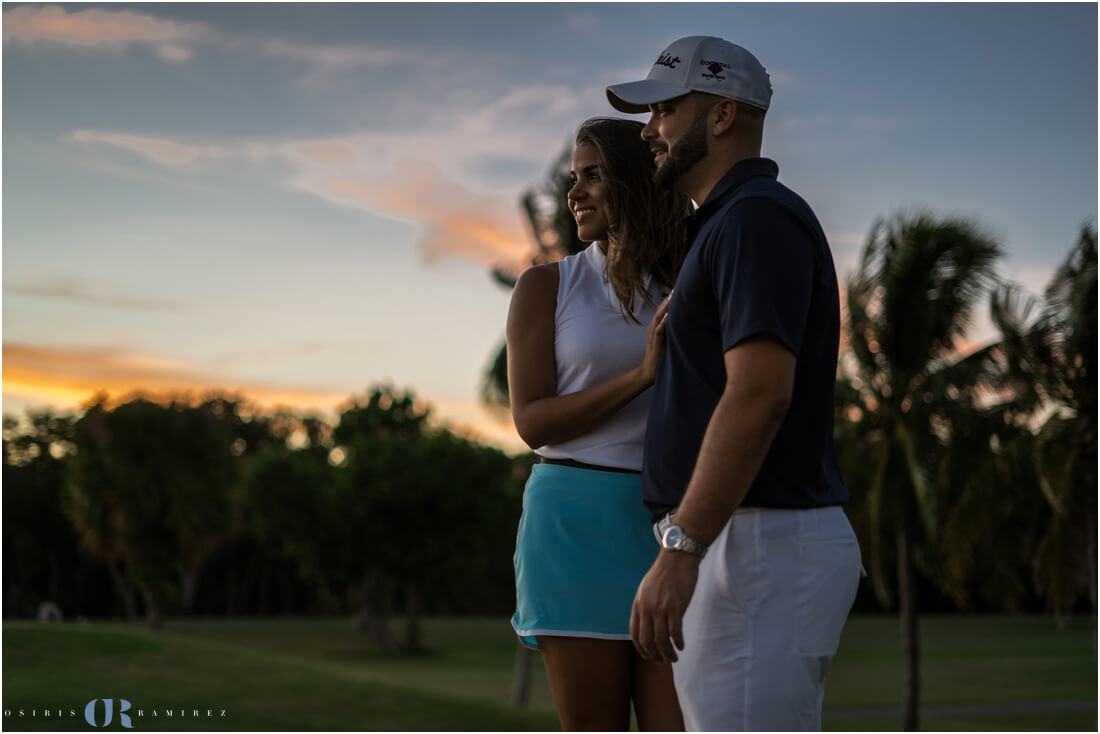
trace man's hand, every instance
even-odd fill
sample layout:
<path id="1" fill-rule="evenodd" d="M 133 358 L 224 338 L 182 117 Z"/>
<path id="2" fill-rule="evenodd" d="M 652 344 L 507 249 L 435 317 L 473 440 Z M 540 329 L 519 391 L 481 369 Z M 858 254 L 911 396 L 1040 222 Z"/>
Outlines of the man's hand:
<path id="1" fill-rule="evenodd" d="M 684 552 L 662 550 L 650 570 L 643 579 L 636 594 L 631 615 L 630 632 L 635 645 L 643 659 L 659 662 L 675 662 L 677 658 L 676 649 L 683 650 L 684 644 L 682 623 L 684 614 L 692 597 L 698 576 L 700 558 Z"/>

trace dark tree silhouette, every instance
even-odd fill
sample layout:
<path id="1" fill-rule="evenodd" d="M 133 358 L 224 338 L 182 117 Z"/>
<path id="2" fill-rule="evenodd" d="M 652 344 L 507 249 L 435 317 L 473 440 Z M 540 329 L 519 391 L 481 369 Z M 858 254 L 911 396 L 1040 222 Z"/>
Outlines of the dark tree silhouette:
<path id="1" fill-rule="evenodd" d="M 175 403 L 165 406 L 139 398 L 109 410 L 102 400 L 91 406 L 75 425 L 73 440 L 76 450 L 68 477 L 67 510 L 84 547 L 108 564 L 125 599 L 136 589 L 144 602 L 146 621 L 152 629 L 161 627 L 165 611 L 190 607 L 199 572 L 205 560 L 237 531 L 239 514 L 232 498 L 244 446 L 238 442 L 233 403 L 218 398 L 194 407 Z"/>
<path id="2" fill-rule="evenodd" d="M 871 231 L 857 272 L 850 278 L 847 289 L 848 337 L 857 367 L 854 383 L 862 396 L 865 455 L 875 468 L 869 493 L 872 538 L 870 558 L 876 592 L 884 604 L 893 597 L 884 570 L 887 539 L 893 540 L 897 590 L 907 667 L 902 714 L 903 730 L 916 730 L 918 722 L 919 670 L 919 643 L 913 567 L 922 562 L 920 551 L 936 547 L 937 489 L 933 474 L 938 447 L 935 416 L 942 410 L 957 340 L 963 336 L 973 313 L 996 282 L 994 265 L 1000 254 L 999 245 L 969 222 L 955 219 L 938 220 L 925 213 L 877 221 Z"/>
<path id="3" fill-rule="evenodd" d="M 1095 228 L 1083 226 L 1077 242 L 1046 288 L 1042 302 L 1030 298 L 1011 285 L 995 293 L 991 310 L 1003 337 L 991 355 L 1003 385 L 1003 402 L 1015 409 L 1019 422 L 1036 429 L 1011 447 L 1017 461 L 1030 462 L 1048 512 L 1035 514 L 1043 519 L 1032 559 L 1034 582 L 1056 614 L 1067 613 L 1082 596 L 1088 599 L 1095 617 L 1097 606 L 1096 582 L 1097 574 L 1097 236 Z"/>

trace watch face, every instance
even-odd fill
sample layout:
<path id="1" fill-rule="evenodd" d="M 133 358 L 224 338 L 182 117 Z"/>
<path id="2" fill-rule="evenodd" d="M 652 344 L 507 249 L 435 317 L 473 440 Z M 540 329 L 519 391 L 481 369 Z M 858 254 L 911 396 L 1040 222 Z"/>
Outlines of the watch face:
<path id="1" fill-rule="evenodd" d="M 662 539 L 662 546 L 669 549 L 677 549 L 681 544 L 685 536 L 681 528 L 677 526 L 670 526 L 666 530 Z"/>

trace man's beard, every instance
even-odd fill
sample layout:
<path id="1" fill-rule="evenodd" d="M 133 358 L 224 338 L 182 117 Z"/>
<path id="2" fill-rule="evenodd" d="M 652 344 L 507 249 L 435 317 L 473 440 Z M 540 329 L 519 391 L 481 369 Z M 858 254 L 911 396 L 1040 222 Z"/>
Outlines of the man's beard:
<path id="1" fill-rule="evenodd" d="M 656 170 L 654 174 L 654 181 L 659 186 L 667 188 L 674 188 L 678 180 L 709 153 L 706 135 L 706 113 L 697 115 L 690 128 L 680 140 L 675 143 L 675 147 L 669 146 L 663 162 Z"/>

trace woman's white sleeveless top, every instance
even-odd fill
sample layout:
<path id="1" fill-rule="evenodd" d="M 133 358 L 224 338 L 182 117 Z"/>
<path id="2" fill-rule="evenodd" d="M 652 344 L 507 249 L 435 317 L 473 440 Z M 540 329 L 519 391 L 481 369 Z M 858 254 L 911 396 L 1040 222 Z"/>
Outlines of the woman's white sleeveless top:
<path id="1" fill-rule="evenodd" d="M 555 317 L 555 354 L 557 370 L 557 395 L 574 393 L 607 380 L 640 364 L 645 354 L 646 330 L 665 292 L 647 277 L 646 281 L 653 303 L 648 303 L 636 293 L 634 314 L 639 323 L 629 320 L 624 314 L 606 275 L 606 259 L 598 244 L 594 243 L 581 252 L 558 262 L 559 281 Z M 535 453 L 548 458 L 569 459 L 590 464 L 635 470 L 641 470 L 645 428 L 652 391 L 650 387 L 603 422 L 585 433 L 563 442 L 537 448 Z"/>

